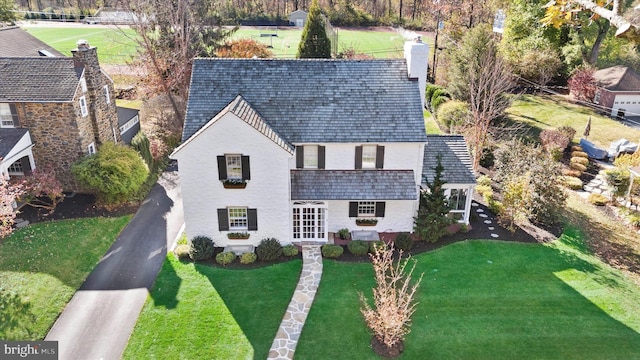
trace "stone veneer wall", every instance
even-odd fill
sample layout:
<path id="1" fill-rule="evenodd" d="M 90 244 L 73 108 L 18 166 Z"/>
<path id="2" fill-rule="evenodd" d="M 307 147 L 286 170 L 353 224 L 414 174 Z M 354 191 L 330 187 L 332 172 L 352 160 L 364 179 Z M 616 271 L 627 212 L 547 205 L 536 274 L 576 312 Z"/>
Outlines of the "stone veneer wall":
<path id="1" fill-rule="evenodd" d="M 76 120 L 80 113 L 79 104 L 75 101 L 64 103 L 35 103 L 17 104 L 20 126 L 28 128 L 34 145 L 33 152 L 36 168 L 43 167 L 50 165 L 55 169 L 58 177 L 62 183 L 65 191 L 82 191 L 81 187 L 76 182 L 71 172 L 71 167 L 87 154 L 82 145 L 82 137 Z"/>
<path id="2" fill-rule="evenodd" d="M 87 86 L 87 102 L 89 109 L 89 115 L 93 124 L 96 138 L 96 146 L 107 141 L 114 141 L 120 143 L 121 139 L 119 131 L 114 89 L 112 81 L 104 74 L 100 68 L 97 53 L 97 48 L 82 44 L 78 44 L 78 49 L 72 50 L 73 57 L 76 62 L 84 65 L 84 76 Z M 107 104 L 104 90 L 104 86 L 108 86 L 109 90 L 110 100 Z"/>

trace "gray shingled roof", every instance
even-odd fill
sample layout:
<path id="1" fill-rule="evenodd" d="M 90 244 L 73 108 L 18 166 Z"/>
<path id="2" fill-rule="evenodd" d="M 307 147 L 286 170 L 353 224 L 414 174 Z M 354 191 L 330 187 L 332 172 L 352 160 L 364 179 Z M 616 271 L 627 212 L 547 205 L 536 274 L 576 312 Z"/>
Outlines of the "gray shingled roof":
<path id="1" fill-rule="evenodd" d="M 195 59 L 193 69 L 183 136 L 183 141 L 190 137 L 234 99 L 238 94 L 242 96 L 275 132 L 279 133 L 288 143 L 333 142 L 422 142 L 426 140 L 418 83 L 408 79 L 405 60 L 399 59 L 375 60 L 333 60 L 319 59 L 309 60 L 243 59 Z"/>
<path id="2" fill-rule="evenodd" d="M 10 27 L 0 28 L 0 50 L 0 57 L 14 57 L 37 56 L 41 56 L 39 51 L 44 50 L 57 57 L 64 57 L 64 55 L 50 46 L 18 27 Z"/>
<path id="3" fill-rule="evenodd" d="M 0 58 L 0 102 L 65 102 L 72 101 L 79 82 L 79 75 L 74 67 L 73 58 L 24 57 L 5 58 Z"/>
<path id="4" fill-rule="evenodd" d="M 4 128 L 0 130 L 0 158 L 5 158 L 22 137 L 29 131 L 25 128 Z"/>
<path id="5" fill-rule="evenodd" d="M 424 152 L 422 182 L 425 178 L 432 181 L 435 176 L 435 171 L 433 170 L 437 165 L 437 155 L 441 153 L 442 157 L 441 162 L 444 168 L 443 174 L 443 178 L 447 183 L 462 184 L 476 184 L 471 158 L 464 139 L 462 136 L 454 135 L 443 136 L 439 135 L 428 135 Z"/>
<path id="6" fill-rule="evenodd" d="M 630 68 L 625 66 L 619 65 L 599 70 L 592 75 L 598 85 L 606 89 L 614 91 L 640 91 L 640 75 Z"/>
<path id="7" fill-rule="evenodd" d="M 291 200 L 417 200 L 417 190 L 413 170 L 291 170 Z"/>

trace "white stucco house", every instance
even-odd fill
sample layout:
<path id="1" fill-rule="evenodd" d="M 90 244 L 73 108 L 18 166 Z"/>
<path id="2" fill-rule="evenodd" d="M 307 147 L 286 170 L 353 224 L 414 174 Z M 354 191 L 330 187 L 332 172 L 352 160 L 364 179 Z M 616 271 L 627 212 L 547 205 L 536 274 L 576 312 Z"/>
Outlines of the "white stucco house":
<path id="1" fill-rule="evenodd" d="M 405 45 L 405 59 L 367 60 L 356 61 L 323 59 L 300 60 L 250 59 L 195 59 L 182 143 L 170 156 L 178 161 L 187 237 L 208 236 L 220 247 L 239 247 L 258 244 L 264 238 L 275 237 L 283 244 L 306 241 L 327 242 L 330 234 L 342 228 L 380 232 L 411 232 L 418 207 L 418 196 L 425 177 L 432 177 L 437 154 L 442 152 L 448 191 L 456 202 L 454 217 L 468 224 L 472 192 L 475 181 L 464 139 L 456 136 L 438 137 L 426 136 L 423 116 L 424 90 L 426 82 L 428 46 L 418 40 Z M 249 235 L 248 239 L 233 239 L 239 233 Z M 362 225 L 362 219 L 369 219 L 367 226 Z"/>

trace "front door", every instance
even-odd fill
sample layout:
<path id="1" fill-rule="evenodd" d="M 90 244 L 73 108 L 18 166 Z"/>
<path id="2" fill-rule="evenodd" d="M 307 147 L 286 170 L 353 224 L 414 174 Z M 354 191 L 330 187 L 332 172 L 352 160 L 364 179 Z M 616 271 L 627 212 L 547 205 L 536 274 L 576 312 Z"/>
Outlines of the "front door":
<path id="1" fill-rule="evenodd" d="M 322 202 L 294 202 L 292 210 L 292 237 L 294 242 L 303 241 L 316 241 L 327 242 L 327 206 Z"/>

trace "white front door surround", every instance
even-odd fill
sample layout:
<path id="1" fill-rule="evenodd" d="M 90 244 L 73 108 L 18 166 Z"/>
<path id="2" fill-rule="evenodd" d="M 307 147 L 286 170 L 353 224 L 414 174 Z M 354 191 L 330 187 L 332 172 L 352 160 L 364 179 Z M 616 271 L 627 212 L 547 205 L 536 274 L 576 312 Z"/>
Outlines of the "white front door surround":
<path id="1" fill-rule="evenodd" d="M 297 242 L 308 241 L 325 242 L 328 240 L 327 231 L 328 208 L 325 202 L 314 201 L 294 201 L 292 208 L 292 241 Z"/>

